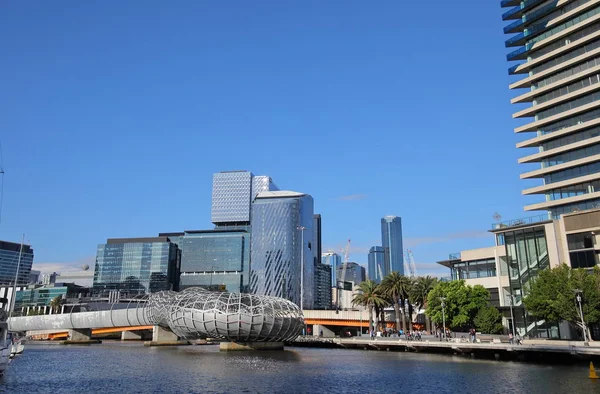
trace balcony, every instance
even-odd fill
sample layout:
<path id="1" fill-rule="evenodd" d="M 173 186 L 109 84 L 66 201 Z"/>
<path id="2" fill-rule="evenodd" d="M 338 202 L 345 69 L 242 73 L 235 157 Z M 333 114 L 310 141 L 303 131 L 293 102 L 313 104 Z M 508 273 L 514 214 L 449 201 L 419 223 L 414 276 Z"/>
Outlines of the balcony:
<path id="1" fill-rule="evenodd" d="M 521 0 L 502 0 L 501 3 L 501 7 L 505 8 L 508 7 L 513 7 L 519 5 L 521 2 Z"/>
<path id="2" fill-rule="evenodd" d="M 517 69 L 523 64 L 521 63 L 520 63 L 513 66 L 508 69 L 508 73 L 509 75 L 522 74 L 528 74 L 528 71 L 524 70 L 518 71 L 517 73 Z"/>
<path id="3" fill-rule="evenodd" d="M 506 26 L 503 30 L 504 34 L 516 33 L 522 31 L 522 26 L 524 23 L 522 19 L 520 19 Z"/>
<path id="4" fill-rule="evenodd" d="M 521 4 L 517 3 L 517 6 L 506 12 L 502 16 L 503 20 L 507 20 L 521 18 L 524 12 L 543 2 L 544 0 L 528 0 L 530 1 L 525 1 Z"/>
<path id="5" fill-rule="evenodd" d="M 502 229 L 511 227 L 520 226 L 538 223 L 550 220 L 547 214 L 538 215 L 530 217 L 511 220 L 495 223 L 492 224 L 492 230 Z"/>
<path id="6" fill-rule="evenodd" d="M 519 60 L 523 60 L 527 58 L 526 53 L 531 49 L 531 45 L 526 45 L 512 52 L 507 55 L 507 61 Z"/>
<path id="7" fill-rule="evenodd" d="M 517 46 L 524 45 L 526 42 L 528 37 L 545 29 L 545 24 L 540 24 L 533 27 L 529 29 L 525 29 L 525 31 L 521 33 L 516 35 L 505 42 L 505 47 Z"/>

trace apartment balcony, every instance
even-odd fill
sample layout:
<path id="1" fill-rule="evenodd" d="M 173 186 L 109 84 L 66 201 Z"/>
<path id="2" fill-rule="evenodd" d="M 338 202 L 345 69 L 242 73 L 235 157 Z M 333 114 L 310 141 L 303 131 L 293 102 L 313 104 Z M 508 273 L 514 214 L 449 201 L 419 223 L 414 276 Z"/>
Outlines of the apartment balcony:
<path id="1" fill-rule="evenodd" d="M 492 230 L 497 230 L 506 228 L 524 226 L 544 222 L 549 221 L 548 215 L 537 215 L 535 216 L 505 221 L 492 224 Z"/>
<path id="2" fill-rule="evenodd" d="M 525 1 L 521 3 L 517 3 L 517 6 L 504 13 L 502 16 L 502 20 L 512 20 L 517 19 L 522 17 L 523 13 L 537 5 L 541 3 L 546 0 L 528 0 L 530 1 Z"/>
<path id="3" fill-rule="evenodd" d="M 531 49 L 531 45 L 526 45 L 512 52 L 507 55 L 507 61 L 521 60 L 525 60 L 527 57 L 527 52 Z"/>
<path id="4" fill-rule="evenodd" d="M 519 5 L 521 2 L 521 0 L 502 0 L 501 3 L 501 7 L 504 8 L 509 7 L 513 7 Z"/>

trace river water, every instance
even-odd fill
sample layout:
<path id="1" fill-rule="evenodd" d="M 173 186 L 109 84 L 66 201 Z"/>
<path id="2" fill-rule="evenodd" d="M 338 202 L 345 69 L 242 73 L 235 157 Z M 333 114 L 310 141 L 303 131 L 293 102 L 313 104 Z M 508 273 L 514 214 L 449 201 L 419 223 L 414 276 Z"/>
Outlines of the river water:
<path id="1" fill-rule="evenodd" d="M 148 348 L 139 343 L 106 342 L 90 346 L 64 346 L 52 344 L 28 344 L 24 353 L 13 361 L 0 381 L 0 392 L 17 393 L 310 393 L 325 392 L 372 393 L 376 392 L 405 393 L 600 393 L 600 381 L 587 379 L 588 370 L 586 365 L 543 365 L 468 359 L 456 356 L 417 354 L 412 353 L 334 349 L 288 348 L 284 351 L 219 353 L 218 345 Z"/>

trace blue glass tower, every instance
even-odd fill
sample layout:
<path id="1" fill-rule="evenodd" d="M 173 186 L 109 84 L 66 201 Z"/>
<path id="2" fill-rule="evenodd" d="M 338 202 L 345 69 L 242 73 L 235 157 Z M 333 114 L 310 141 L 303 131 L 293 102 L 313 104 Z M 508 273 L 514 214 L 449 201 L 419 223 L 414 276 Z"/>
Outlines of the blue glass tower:
<path id="1" fill-rule="evenodd" d="M 383 278 L 388 274 L 387 269 L 385 263 L 385 255 L 384 248 L 380 246 L 374 246 L 370 248 L 368 258 L 368 273 L 369 279 L 379 284 Z"/>
<path id="2" fill-rule="evenodd" d="M 321 263 L 325 265 L 330 265 L 332 274 L 331 277 L 331 287 L 337 287 L 336 283 L 337 277 L 336 272 L 337 274 L 337 270 L 341 265 L 341 256 L 337 254 L 332 252 L 328 252 L 323 254 L 321 258 Z"/>
<path id="3" fill-rule="evenodd" d="M 404 260 L 403 251 L 402 228 L 401 218 L 396 216 L 387 216 L 381 219 L 382 235 L 382 244 L 385 255 L 385 267 L 387 273 L 398 272 L 402 275 L 404 275 Z"/>
<path id="4" fill-rule="evenodd" d="M 9 285 L 14 283 L 16 273 L 19 260 L 21 245 L 22 244 L 9 242 L 0 241 L 0 285 Z M 30 245 L 23 245 L 23 247 L 19 269 L 17 284 L 29 284 L 30 273 L 33 262 L 34 253 Z"/>

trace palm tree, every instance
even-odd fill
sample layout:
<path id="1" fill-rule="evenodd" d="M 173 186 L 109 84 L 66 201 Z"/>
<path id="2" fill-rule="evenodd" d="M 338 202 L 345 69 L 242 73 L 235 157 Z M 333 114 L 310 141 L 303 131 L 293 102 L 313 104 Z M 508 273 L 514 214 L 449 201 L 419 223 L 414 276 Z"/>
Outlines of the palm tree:
<path id="1" fill-rule="evenodd" d="M 368 309 L 369 313 L 369 329 L 373 331 L 373 308 L 377 306 L 378 308 L 386 303 L 381 293 L 381 289 L 376 283 L 371 280 L 367 280 L 359 284 L 357 293 L 354 296 L 352 302 L 356 305 L 360 305 L 364 306 Z"/>
<path id="2" fill-rule="evenodd" d="M 406 332 L 406 327 L 403 310 L 401 315 L 400 306 L 401 304 L 404 309 L 404 305 L 407 298 L 410 287 L 410 280 L 397 272 L 392 272 L 383 278 L 381 285 L 383 291 L 392 301 L 394 308 L 396 320 L 396 330 L 400 330 L 400 325 Z"/>
<path id="3" fill-rule="evenodd" d="M 53 310 L 54 313 L 58 313 L 62 306 L 64 302 L 64 301 L 61 295 L 54 297 L 50 302 L 50 306 Z"/>
<path id="4" fill-rule="evenodd" d="M 411 299 L 415 306 L 419 309 L 425 309 L 427 305 L 427 299 L 429 292 L 438 284 L 438 279 L 430 276 L 423 277 L 417 277 L 414 282 L 411 291 Z M 426 329 L 429 333 L 431 330 L 431 317 L 426 316 L 425 321 L 426 325 Z"/>

